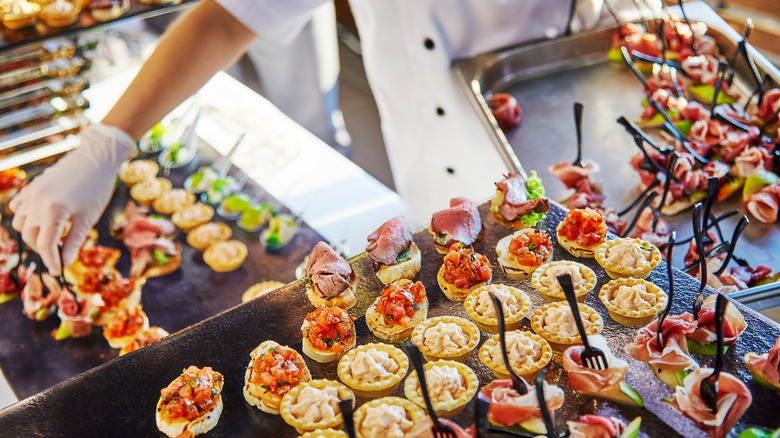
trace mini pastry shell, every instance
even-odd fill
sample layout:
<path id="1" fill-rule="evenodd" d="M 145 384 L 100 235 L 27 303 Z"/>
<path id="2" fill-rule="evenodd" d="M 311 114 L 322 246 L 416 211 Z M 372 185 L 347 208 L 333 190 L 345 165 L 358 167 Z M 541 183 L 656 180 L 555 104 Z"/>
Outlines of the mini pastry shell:
<path id="1" fill-rule="evenodd" d="M 332 380 L 322 379 L 318 379 L 307 382 L 303 382 L 293 388 L 284 395 L 280 404 L 280 414 L 286 423 L 296 428 L 299 433 L 321 429 L 340 427 L 343 423 L 343 417 L 340 411 L 335 416 L 328 418 L 324 418 L 318 422 L 311 422 L 296 416 L 291 412 L 291 405 L 296 402 L 301 390 L 308 386 L 321 390 L 329 386 L 337 387 L 338 400 L 350 399 L 354 399 L 354 395 L 351 390 L 341 383 Z"/>
<path id="2" fill-rule="evenodd" d="M 576 266 L 585 281 L 584 285 L 581 284 L 575 285 L 574 289 L 578 301 L 583 302 L 586 298 L 588 293 L 595 287 L 597 280 L 595 272 L 587 266 L 576 262 L 565 260 L 559 260 L 542 265 L 533 272 L 531 279 L 532 286 L 541 293 L 543 299 L 547 302 L 566 301 L 565 295 L 560 287 L 556 289 L 552 289 L 542 284 L 541 279 L 544 274 L 550 267 L 557 266 Z"/>
<path id="3" fill-rule="evenodd" d="M 665 308 L 668 300 L 667 294 L 654 284 L 646 280 L 633 278 L 620 278 L 611 281 L 602 286 L 598 296 L 609 312 L 611 318 L 620 324 L 628 326 L 643 326 L 649 324 L 658 313 Z M 639 310 L 635 310 L 623 309 L 613 304 L 612 299 L 611 292 L 617 289 L 621 286 L 633 286 L 635 285 L 644 285 L 647 292 L 655 294 L 657 298 L 656 304 L 649 309 Z"/>
<path id="4" fill-rule="evenodd" d="M 159 170 L 159 166 L 155 161 L 149 160 L 135 160 L 123 162 L 120 168 L 119 175 L 120 180 L 128 186 L 132 186 L 136 184 L 156 176 Z"/>
<path id="5" fill-rule="evenodd" d="M 551 360 L 553 356 L 553 351 L 550 345 L 545 339 L 538 335 L 529 331 L 523 331 L 517 330 L 512 333 L 518 333 L 535 341 L 541 344 L 541 355 L 537 361 L 531 365 L 525 365 L 519 368 L 515 366 L 512 367 L 516 373 L 527 380 L 533 380 L 541 369 L 545 367 Z M 492 348 L 500 343 L 499 335 L 494 335 L 485 341 L 480 348 L 478 356 L 481 362 L 490 368 L 498 379 L 509 379 L 510 377 L 504 361 L 498 362 L 494 361 L 490 354 Z"/>
<path id="6" fill-rule="evenodd" d="M 143 206 L 148 206 L 165 192 L 172 188 L 172 183 L 166 178 L 159 177 L 157 178 L 150 178 L 136 184 L 130 188 L 130 194 L 133 199 Z"/>
<path id="7" fill-rule="evenodd" d="M 479 381 L 475 372 L 463 363 L 447 360 L 439 360 L 428 362 L 424 365 L 425 372 L 436 366 L 444 366 L 455 368 L 462 377 L 464 382 L 464 392 L 457 399 L 447 402 L 438 402 L 432 399 L 432 404 L 436 414 L 442 416 L 452 416 L 462 411 L 465 406 L 475 395 L 479 387 Z M 425 402 L 422 396 L 418 377 L 416 371 L 412 371 L 406 379 L 404 387 L 405 397 L 420 407 L 425 407 Z"/>
<path id="8" fill-rule="evenodd" d="M 24 1 L 14 3 L 10 10 L 2 15 L 2 23 L 6 28 L 15 30 L 24 28 L 35 24 L 41 11 L 41 5 L 32 2 Z"/>
<path id="9" fill-rule="evenodd" d="M 487 317 L 474 310 L 480 295 L 483 291 L 488 290 L 493 287 L 507 290 L 512 295 L 517 299 L 520 309 L 516 312 L 509 314 L 504 308 L 506 330 L 514 330 L 519 327 L 523 319 L 531 309 L 532 305 L 530 298 L 525 292 L 513 287 L 501 284 L 485 285 L 478 288 L 471 292 L 464 302 L 466 312 L 479 329 L 487 333 L 494 334 L 498 334 L 498 321 L 496 317 Z"/>
<path id="10" fill-rule="evenodd" d="M 531 326 L 534 331 L 546 340 L 555 351 L 563 351 L 570 346 L 582 343 L 579 333 L 575 336 L 564 336 L 548 330 L 542 325 L 544 322 L 544 317 L 550 308 L 557 307 L 571 310 L 565 301 L 560 301 L 547 304 L 536 311 L 531 319 Z M 600 333 L 603 327 L 603 320 L 597 311 L 588 305 L 582 304 L 578 305 L 581 318 L 589 323 L 585 328 L 589 335 Z"/>
<path id="11" fill-rule="evenodd" d="M 207 222 L 196 227 L 189 231 L 186 239 L 188 244 L 189 244 L 198 251 L 204 251 L 210 246 L 218 242 L 226 241 L 232 237 L 232 229 L 227 224 L 219 222 Z"/>
<path id="12" fill-rule="evenodd" d="M 441 359 L 452 360 L 460 362 L 464 362 L 468 357 L 470 352 L 476 347 L 480 340 L 480 332 L 477 326 L 472 322 L 460 317 L 452 316 L 440 316 L 427 319 L 414 328 L 411 337 L 411 342 L 419 348 L 425 359 L 429 361 Z M 443 323 L 449 323 L 456 324 L 464 333 L 468 339 L 467 343 L 463 347 L 449 351 L 443 352 L 434 352 L 424 342 L 424 334 L 427 329 Z"/>
<path id="13" fill-rule="evenodd" d="M 361 433 L 361 426 L 366 417 L 369 408 L 378 408 L 384 405 L 397 406 L 403 408 L 406 413 L 406 418 L 415 424 L 424 420 L 427 416 L 424 410 L 409 400 L 398 397 L 385 397 L 373 400 L 362 405 L 355 411 L 354 418 L 354 422 L 356 434 L 359 437 L 363 436 Z"/>
<path id="14" fill-rule="evenodd" d="M 660 251 L 656 246 L 649 242 L 638 238 L 616 238 L 618 239 L 609 240 L 598 246 L 595 251 L 595 259 L 606 271 L 612 279 L 630 277 L 644 279 L 659 265 L 662 259 Z M 649 259 L 639 265 L 627 266 L 610 262 L 607 258 L 607 251 L 611 248 L 615 246 L 626 242 L 634 244 L 650 252 Z"/>
<path id="15" fill-rule="evenodd" d="M 195 203 L 196 198 L 195 195 L 181 188 L 176 188 L 165 191 L 156 199 L 152 203 L 153 208 L 160 213 L 167 215 L 172 215 L 177 211 Z"/>
<path id="16" fill-rule="evenodd" d="M 212 245 L 203 252 L 203 261 L 216 272 L 228 272 L 239 268 L 243 263 L 247 256 L 248 252 L 247 246 L 242 242 L 235 240 L 227 240 L 229 241 L 219 242 Z"/>
<path id="17" fill-rule="evenodd" d="M 357 347 L 347 352 L 339 361 L 337 371 L 338 375 L 342 382 L 352 389 L 357 396 L 367 398 L 373 398 L 386 396 L 394 392 L 408 372 L 409 366 L 409 361 L 405 353 L 398 348 L 387 344 L 379 343 L 369 343 Z M 379 351 L 387 352 L 390 358 L 398 365 L 398 369 L 395 373 L 370 382 L 354 377 L 351 371 L 351 364 L 359 352 L 365 352 L 373 348 Z"/>
<path id="18" fill-rule="evenodd" d="M 214 215 L 214 210 L 211 206 L 198 202 L 174 213 L 171 219 L 176 226 L 184 231 L 189 231 L 195 227 L 211 220 Z"/>
<path id="19" fill-rule="evenodd" d="M 265 294 L 269 292 L 277 289 L 285 285 L 285 283 L 278 281 L 272 280 L 268 280 L 253 285 L 248 288 L 242 295 L 242 302 L 246 302 L 257 297 Z"/>
<path id="20" fill-rule="evenodd" d="M 251 405 L 256 407 L 262 411 L 273 414 L 278 415 L 281 401 L 283 397 L 276 393 L 273 393 L 263 388 L 263 385 L 257 384 L 251 381 L 255 370 L 251 367 L 256 359 L 263 354 L 274 348 L 293 350 L 296 354 L 296 359 L 304 364 L 304 377 L 300 383 L 306 382 L 311 380 L 311 374 L 302 355 L 290 347 L 283 346 L 272 340 L 268 340 L 263 342 L 250 353 L 250 360 L 245 373 L 243 392 L 245 400 Z"/>
<path id="21" fill-rule="evenodd" d="M 57 0 L 42 7 L 39 17 L 50 27 L 57 28 L 70 26 L 76 22 L 80 11 L 78 7 L 69 1 L 63 0 Z"/>

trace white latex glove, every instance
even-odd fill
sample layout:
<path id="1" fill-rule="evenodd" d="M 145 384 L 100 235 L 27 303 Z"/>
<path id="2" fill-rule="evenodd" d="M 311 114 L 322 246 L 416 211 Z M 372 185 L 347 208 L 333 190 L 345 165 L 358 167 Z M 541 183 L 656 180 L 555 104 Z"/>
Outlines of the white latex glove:
<path id="1" fill-rule="evenodd" d="M 85 127 L 81 132 L 81 145 L 51 166 L 24 188 L 9 203 L 10 209 L 15 212 L 12 225 L 16 230 L 21 232 L 24 240 L 30 248 L 39 254 L 51 275 L 58 276 L 61 271 L 60 261 L 57 246 L 68 219 L 72 219 L 72 225 L 63 242 L 62 255 L 66 267 L 73 262 L 89 231 L 100 217 L 112 194 L 118 172 L 122 162 L 138 154 L 133 139 L 120 129 L 108 125 L 96 124 Z"/>

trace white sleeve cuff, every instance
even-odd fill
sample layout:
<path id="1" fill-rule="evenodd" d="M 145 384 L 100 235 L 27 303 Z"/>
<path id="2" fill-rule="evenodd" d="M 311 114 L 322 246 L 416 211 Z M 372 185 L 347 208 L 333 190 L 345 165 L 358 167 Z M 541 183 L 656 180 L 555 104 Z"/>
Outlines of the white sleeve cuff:
<path id="1" fill-rule="evenodd" d="M 269 39 L 284 45 L 288 45 L 297 37 L 301 30 L 311 18 L 313 9 L 330 0 L 216 0 L 219 4 L 250 29 L 265 39 Z"/>

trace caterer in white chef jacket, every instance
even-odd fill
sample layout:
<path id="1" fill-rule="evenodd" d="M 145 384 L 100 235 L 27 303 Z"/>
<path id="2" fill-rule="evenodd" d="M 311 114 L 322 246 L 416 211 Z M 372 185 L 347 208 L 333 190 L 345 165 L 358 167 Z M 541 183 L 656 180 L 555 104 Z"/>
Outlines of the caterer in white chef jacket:
<path id="1" fill-rule="evenodd" d="M 413 227 L 429 222 L 432 212 L 447 207 L 450 197 L 464 196 L 476 201 L 488 198 L 494 190 L 493 183 L 507 170 L 448 67 L 452 60 L 535 39 L 553 38 L 564 34 L 570 19 L 573 32 L 612 20 L 599 0 L 350 0 L 350 4 L 360 34 L 365 68 L 382 120 L 382 130 L 397 190 L 407 202 Z M 155 123 L 203 85 L 214 73 L 234 63 L 258 35 L 287 45 L 310 19 L 313 10 L 328 0 L 204 0 L 168 29 L 153 54 L 103 121 L 83 129 L 81 145 L 26 186 L 9 204 L 14 213 L 13 225 L 32 249 L 39 253 L 52 274 L 57 275 L 61 269 L 56 245 L 67 220 L 72 218 L 72 226 L 63 242 L 64 263 L 72 263 L 90 228 L 96 223 L 109 201 L 121 162 L 137 155 L 135 142 Z M 626 13 L 629 19 L 655 0 L 611 0 L 613 8 Z"/>

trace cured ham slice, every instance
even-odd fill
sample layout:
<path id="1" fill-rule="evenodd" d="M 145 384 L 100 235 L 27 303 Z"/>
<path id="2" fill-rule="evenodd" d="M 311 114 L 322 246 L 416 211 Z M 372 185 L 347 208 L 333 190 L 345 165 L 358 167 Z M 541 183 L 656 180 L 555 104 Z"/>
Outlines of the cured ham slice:
<path id="1" fill-rule="evenodd" d="M 165 219 L 158 219 L 150 218 L 144 215 L 137 214 L 129 220 L 123 232 L 123 242 L 127 248 L 131 250 L 151 245 L 158 237 L 171 235 L 175 233 L 175 228 L 172 222 Z"/>
<path id="2" fill-rule="evenodd" d="M 413 236 L 410 228 L 407 222 L 403 216 L 396 216 L 385 223 L 367 237 L 369 244 L 366 248 L 369 258 L 378 263 L 389 265 L 396 262 L 399 254 L 409 249 L 411 245 Z"/>
<path id="3" fill-rule="evenodd" d="M 146 273 L 149 267 L 155 266 L 156 262 L 154 251 L 156 250 L 160 251 L 168 257 L 174 257 L 179 255 L 180 251 L 180 247 L 168 238 L 159 237 L 147 241 L 143 246 L 133 248 L 131 252 L 131 259 L 130 278 L 140 278 Z"/>
<path id="4" fill-rule="evenodd" d="M 511 380 L 494 380 L 483 388 L 478 395 L 483 399 L 490 401 L 489 415 L 491 420 L 506 426 L 518 424 L 532 417 L 542 418 L 537 398 L 535 385 L 528 385 L 528 394 L 520 395 L 513 389 Z M 563 406 L 564 394 L 562 389 L 554 385 L 550 385 L 545 382 L 544 391 L 547 407 L 552 412 Z"/>
<path id="5" fill-rule="evenodd" d="M 766 353 L 759 355 L 755 353 L 747 353 L 744 358 L 746 364 L 748 368 L 755 377 L 762 380 L 762 384 L 768 385 L 780 391 L 780 338 L 779 336 L 773 347 Z"/>
<path id="6" fill-rule="evenodd" d="M 33 270 L 21 265 L 17 271 L 17 276 L 16 281 L 12 278 L 10 272 L 0 268 L 0 303 L 4 302 L 15 297 L 20 292 L 20 288 L 23 289 L 33 274 Z"/>
<path id="7" fill-rule="evenodd" d="M 708 119 L 710 115 L 708 110 L 706 110 L 699 102 L 691 101 L 693 102 L 688 102 L 686 106 L 680 110 L 680 117 L 685 120 L 695 122 Z"/>
<path id="8" fill-rule="evenodd" d="M 601 170 L 597 163 L 589 160 L 585 160 L 582 167 L 575 165 L 570 162 L 560 162 L 550 167 L 548 170 L 555 176 L 569 189 L 575 188 L 578 181 L 585 178 L 589 178 L 593 174 Z"/>
<path id="9" fill-rule="evenodd" d="M 570 438 L 617 438 L 622 434 L 625 426 L 623 422 L 616 418 L 597 415 L 584 415 L 579 418 L 579 421 L 567 421 L 570 433 Z"/>
<path id="10" fill-rule="evenodd" d="M 703 345 L 717 341 L 717 335 L 715 332 L 715 305 L 717 294 L 712 294 L 706 298 L 699 313 L 697 322 L 698 324 L 697 328 L 694 332 L 687 335 L 687 337 Z M 732 303 L 728 303 L 724 317 L 723 331 L 724 335 L 724 344 L 730 346 L 734 344 L 741 333 L 748 327 L 744 317 Z"/>
<path id="11" fill-rule="evenodd" d="M 693 123 L 690 130 L 690 138 L 695 141 L 700 141 L 710 146 L 721 145 L 727 134 L 731 129 L 727 126 L 715 120 L 710 119 L 708 120 L 700 120 Z"/>
<path id="12" fill-rule="evenodd" d="M 768 186 L 757 192 L 750 195 L 747 199 L 744 204 L 745 209 L 754 217 L 758 220 L 764 223 L 772 223 L 777 221 L 778 217 L 778 212 L 780 204 L 780 183 L 776 183 Z"/>
<path id="13" fill-rule="evenodd" d="M 495 93 L 488 98 L 488 104 L 497 123 L 504 132 L 512 129 L 519 125 L 522 119 L 522 111 L 518 102 L 512 95 L 505 93 Z"/>
<path id="14" fill-rule="evenodd" d="M 503 194 L 503 201 L 498 207 L 498 212 L 506 221 L 514 221 L 527 214 L 532 213 L 546 213 L 549 209 L 549 202 L 547 198 L 528 199 L 528 190 L 526 186 L 527 182 L 524 178 L 516 174 L 512 174 L 496 184 L 497 190 Z"/>
<path id="15" fill-rule="evenodd" d="M 424 419 L 415 423 L 411 430 L 410 430 L 404 434 L 404 438 L 435 438 L 431 429 L 433 424 L 429 416 L 424 418 Z M 456 438 L 474 438 L 476 435 L 476 430 L 475 426 L 464 429 L 454 422 L 443 418 L 438 418 L 438 421 L 450 427 L 455 433 Z"/>
<path id="16" fill-rule="evenodd" d="M 582 208 L 592 208 L 596 209 L 600 207 L 605 197 L 602 193 L 599 186 L 588 178 L 579 180 L 575 187 L 575 192 L 567 201 L 567 208 L 571 209 Z"/>
<path id="17" fill-rule="evenodd" d="M 305 272 L 317 288 L 314 289 L 326 297 L 336 297 L 350 286 L 350 277 L 354 274 L 351 265 L 342 257 L 337 254 L 329 245 L 324 242 L 318 242 L 312 250 L 309 256 Z"/>
<path id="18" fill-rule="evenodd" d="M 70 291 L 65 288 L 60 295 L 57 302 L 59 308 L 58 312 L 58 316 L 61 320 L 61 324 L 55 335 L 55 339 L 60 340 L 69 337 L 75 338 L 89 335 L 92 331 L 92 324 L 99 315 L 100 309 L 105 304 L 99 294 L 89 294 L 81 299 L 77 299 L 75 295 Z"/>
<path id="19" fill-rule="evenodd" d="M 749 148 L 745 147 L 734 159 L 733 172 L 735 176 L 746 178 L 758 173 L 760 170 L 767 169 L 767 164 L 771 162 L 772 159 L 770 154 L 764 147 L 755 147 Z"/>
<path id="20" fill-rule="evenodd" d="M 580 345 L 568 348 L 563 354 L 563 366 L 568 375 L 570 386 L 574 391 L 590 394 L 596 394 L 602 391 L 607 391 L 616 388 L 624 377 L 628 369 L 628 362 L 614 357 L 604 337 L 599 335 L 587 337 L 593 347 L 601 349 L 606 356 L 608 368 L 601 370 L 590 368 L 583 366 L 580 356 L 585 347 Z"/>
<path id="21" fill-rule="evenodd" d="M 712 438 L 725 438 L 751 404 L 752 400 L 752 395 L 744 383 L 734 376 L 725 372 L 719 373 L 718 386 L 718 396 L 717 413 L 713 414 L 711 410 L 702 399 L 700 395 L 700 384 L 703 379 L 711 375 L 713 370 L 709 368 L 703 368 L 692 372 L 684 379 L 684 386 L 678 386 L 673 397 L 675 408 L 682 413 L 696 422 L 698 427 L 703 430 Z"/>
<path id="22" fill-rule="evenodd" d="M 450 202 L 450 208 L 433 213 L 430 227 L 432 232 L 436 235 L 436 243 L 443 246 L 449 247 L 456 242 L 460 242 L 466 245 L 471 245 L 476 239 L 482 229 L 482 225 L 478 209 L 475 203 L 465 198 L 453 198 Z"/>
<path id="23" fill-rule="evenodd" d="M 685 313 L 678 316 L 669 316 L 665 318 L 662 328 L 662 334 L 665 344 L 664 349 L 659 352 L 656 336 L 658 328 L 658 319 L 654 320 L 649 324 L 638 331 L 634 342 L 626 345 L 625 350 L 635 359 L 647 363 L 656 368 L 675 372 L 699 366 L 690 355 L 687 348 L 686 335 L 693 332 L 696 328 L 696 323 L 691 314 Z"/>
<path id="24" fill-rule="evenodd" d="M 756 117 L 765 121 L 777 112 L 780 107 L 780 89 L 774 88 L 764 93 L 761 104 L 756 112 Z"/>
<path id="25" fill-rule="evenodd" d="M 692 79 L 697 81 L 702 84 L 708 85 L 712 85 L 716 79 L 718 67 L 718 59 L 711 55 L 699 55 L 695 56 L 690 56 L 682 61 L 681 65 L 686 74 Z"/>
<path id="26" fill-rule="evenodd" d="M 23 312 L 28 318 L 40 321 L 44 320 L 55 312 L 58 299 L 61 293 L 61 288 L 59 282 L 47 273 L 43 273 L 41 276 L 31 275 L 29 280 L 22 291 L 21 295 L 23 306 Z M 44 282 L 48 290 L 45 295 L 42 286 Z"/>
<path id="27" fill-rule="evenodd" d="M 0 227 L 0 270 L 4 270 L 8 271 L 14 267 L 18 261 L 18 257 L 16 255 L 17 248 L 15 240 L 11 238 L 9 232 L 4 228 Z"/>

